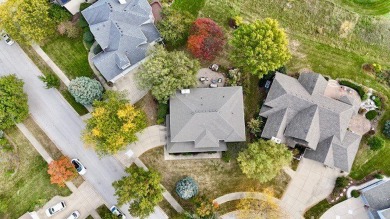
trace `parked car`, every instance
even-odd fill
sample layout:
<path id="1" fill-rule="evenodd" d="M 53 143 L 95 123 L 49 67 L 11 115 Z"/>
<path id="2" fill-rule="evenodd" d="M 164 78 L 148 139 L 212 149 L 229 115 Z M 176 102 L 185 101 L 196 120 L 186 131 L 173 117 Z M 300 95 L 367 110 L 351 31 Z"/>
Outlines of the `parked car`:
<path id="1" fill-rule="evenodd" d="M 15 43 L 10 37 L 8 34 L 4 33 L 5 34 L 2 34 L 3 39 L 5 40 L 6 44 L 11 45 L 13 45 Z"/>
<path id="2" fill-rule="evenodd" d="M 72 159 L 71 162 L 76 169 L 77 171 L 80 175 L 84 175 L 86 173 L 87 169 L 79 160 L 80 159 L 75 158 L 77 159 Z"/>
<path id="3" fill-rule="evenodd" d="M 66 218 L 69 219 L 76 219 L 80 217 L 80 213 L 78 211 L 74 211 L 71 215 Z"/>
<path id="4" fill-rule="evenodd" d="M 66 208 L 66 205 L 64 201 L 62 201 L 49 208 L 45 211 L 46 215 L 49 217 L 50 217 Z"/>
<path id="5" fill-rule="evenodd" d="M 110 211 L 115 215 L 119 217 L 117 218 L 125 219 L 126 217 L 124 213 L 120 211 L 120 209 L 115 206 L 112 206 L 110 209 Z"/>

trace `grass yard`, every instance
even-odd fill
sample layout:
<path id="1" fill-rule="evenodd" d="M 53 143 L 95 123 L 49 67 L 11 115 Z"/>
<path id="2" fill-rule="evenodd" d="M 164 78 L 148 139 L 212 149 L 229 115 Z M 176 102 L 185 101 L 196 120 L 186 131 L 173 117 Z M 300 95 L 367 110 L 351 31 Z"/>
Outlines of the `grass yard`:
<path id="1" fill-rule="evenodd" d="M 171 8 L 172 7 L 180 11 L 186 11 L 195 16 L 196 17 L 198 16 L 199 10 L 201 10 L 202 9 L 204 5 L 206 0 L 175 0 L 172 4 Z"/>
<path id="2" fill-rule="evenodd" d="M 344 5 L 351 10 L 360 14 L 371 15 L 384 15 L 390 12 L 390 1 L 388 0 L 334 0 L 335 3 L 343 4 Z"/>
<path id="3" fill-rule="evenodd" d="M 69 79 L 73 79 L 77 77 L 85 76 L 88 77 L 93 78 L 94 74 L 88 63 L 88 53 L 83 45 L 83 41 L 82 36 L 75 39 L 71 39 L 65 36 L 57 36 L 51 39 L 42 46 L 42 48 L 48 55 L 65 73 Z"/>
<path id="4" fill-rule="evenodd" d="M 228 164 L 220 159 L 214 159 L 180 160 L 166 161 L 164 160 L 163 147 L 158 147 L 143 154 L 140 158 L 148 167 L 156 170 L 162 174 L 162 184 L 182 205 L 186 209 L 191 208 L 192 204 L 188 201 L 184 201 L 177 196 L 175 192 L 175 186 L 176 182 L 186 176 L 189 176 L 195 179 L 199 185 L 199 193 L 207 195 L 212 200 L 218 197 L 232 192 L 245 191 L 250 191 L 253 189 L 260 192 L 267 187 L 272 187 L 275 191 L 275 195 L 280 198 L 290 179 L 289 176 L 282 172 L 271 182 L 264 184 L 259 183 L 257 180 L 249 179 L 244 175 L 236 162 L 232 160 Z"/>
<path id="5" fill-rule="evenodd" d="M 3 162 L 6 156 L 12 156 L 12 167 L 10 162 L 2 163 L 0 169 L 0 203 L 5 206 L 6 212 L 0 214 L 0 218 L 17 218 L 19 217 L 28 211 L 36 210 L 45 204 L 49 200 L 56 195 L 67 196 L 71 194 L 70 190 L 66 188 L 61 188 L 56 185 L 50 184 L 50 177 L 47 173 L 47 164 L 43 159 L 23 135 L 16 127 L 6 130 L 6 133 L 9 138 L 10 142 L 14 145 L 15 149 L 7 155 L 0 152 L 0 162 Z"/>
<path id="6" fill-rule="evenodd" d="M 55 75 L 55 74 L 52 70 L 42 59 L 30 46 L 22 46 L 22 48 L 29 57 L 40 70 L 44 75 L 48 75 L 52 74 Z M 61 82 L 61 84 L 59 88 L 59 90 L 62 95 L 75 110 L 79 115 L 84 115 L 88 113 L 88 110 L 81 104 L 77 103 L 73 97 L 67 90 L 66 86 Z"/>

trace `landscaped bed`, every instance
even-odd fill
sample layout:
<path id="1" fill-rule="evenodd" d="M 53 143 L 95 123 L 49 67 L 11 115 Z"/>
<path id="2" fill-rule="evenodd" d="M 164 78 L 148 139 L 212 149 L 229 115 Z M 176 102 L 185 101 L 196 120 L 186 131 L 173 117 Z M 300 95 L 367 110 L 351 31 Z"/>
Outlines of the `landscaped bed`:
<path id="1" fill-rule="evenodd" d="M 8 135 L 11 143 L 15 148 L 12 152 L 7 152 L 12 154 L 12 159 L 16 165 L 7 169 L 7 164 L 2 164 L 0 170 L 0 202 L 4 212 L 0 214 L 0 218 L 17 218 L 19 217 L 28 211 L 34 211 L 41 207 L 53 197 L 57 195 L 64 196 L 70 195 L 70 190 L 66 188 L 62 188 L 57 185 L 50 184 L 50 177 L 47 172 L 47 164 L 34 148 L 17 128 L 16 127 L 6 130 L 7 137 Z"/>
<path id="2" fill-rule="evenodd" d="M 277 198 L 281 197 L 290 179 L 289 176 L 282 171 L 274 180 L 265 184 L 261 184 L 257 180 L 249 179 L 243 174 L 236 161 L 232 160 L 227 163 L 219 159 L 206 159 L 174 160 L 166 161 L 164 160 L 163 147 L 158 147 L 143 154 L 140 158 L 148 167 L 155 169 L 162 174 L 162 184 L 175 198 L 186 209 L 191 208 L 192 204 L 190 201 L 185 201 L 177 196 L 175 192 L 175 183 L 186 176 L 192 177 L 199 185 L 199 193 L 205 195 L 212 200 L 223 195 L 234 192 L 246 191 L 250 191 L 253 189 L 260 192 L 267 187 L 272 187 L 274 190 Z"/>

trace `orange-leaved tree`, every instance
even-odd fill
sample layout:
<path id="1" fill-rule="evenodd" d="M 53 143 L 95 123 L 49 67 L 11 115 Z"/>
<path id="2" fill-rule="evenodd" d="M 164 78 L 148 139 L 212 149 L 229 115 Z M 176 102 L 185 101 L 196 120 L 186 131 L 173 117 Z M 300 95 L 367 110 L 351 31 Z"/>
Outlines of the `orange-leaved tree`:
<path id="1" fill-rule="evenodd" d="M 65 181 L 71 180 L 72 179 L 77 175 L 76 171 L 69 158 L 65 156 L 61 156 L 58 160 L 55 160 L 50 163 L 48 167 L 48 172 L 50 176 L 50 180 L 52 184 L 57 184 L 61 187 L 65 187 Z"/>

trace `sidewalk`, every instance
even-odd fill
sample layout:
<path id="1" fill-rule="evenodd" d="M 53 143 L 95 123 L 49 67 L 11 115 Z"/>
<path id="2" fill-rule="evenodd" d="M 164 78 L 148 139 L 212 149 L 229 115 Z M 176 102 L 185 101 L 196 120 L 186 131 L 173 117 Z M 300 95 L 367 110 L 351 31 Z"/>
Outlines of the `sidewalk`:
<path id="1" fill-rule="evenodd" d="M 54 63 L 46 53 L 42 50 L 40 46 L 35 44 L 36 45 L 32 45 L 32 47 L 37 53 L 47 64 L 60 79 L 66 86 L 69 86 L 70 81 L 60 68 Z"/>

